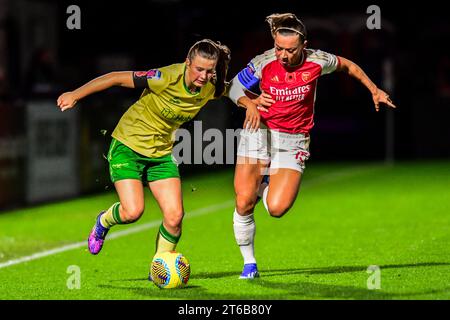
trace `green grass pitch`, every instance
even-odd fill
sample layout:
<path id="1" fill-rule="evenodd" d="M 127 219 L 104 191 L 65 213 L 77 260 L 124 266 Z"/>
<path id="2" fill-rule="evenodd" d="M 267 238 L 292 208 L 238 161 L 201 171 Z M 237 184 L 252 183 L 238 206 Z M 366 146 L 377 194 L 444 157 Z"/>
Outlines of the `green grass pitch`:
<path id="1" fill-rule="evenodd" d="M 239 250 L 235 243 L 232 226 L 233 198 L 233 171 L 212 171 L 208 174 L 182 179 L 186 213 L 181 240 L 177 249 L 189 259 L 192 272 L 187 288 L 163 291 L 147 281 L 148 268 L 154 249 L 156 232 L 161 218 L 157 205 L 148 191 L 145 213 L 137 223 L 112 229 L 101 253 L 95 257 L 88 253 L 85 243 L 97 213 L 112 204 L 117 198 L 114 192 L 9 212 L 0 213 L 0 299 L 207 299 L 268 299 L 272 300 L 327 299 L 450 299 L 450 163 L 443 161 L 428 162 L 400 162 L 390 167 L 379 163 L 361 164 L 322 164 L 308 163 L 300 193 L 294 206 L 282 220 L 269 217 L 260 203 L 256 209 L 256 252 L 261 278 L 252 281 L 238 280 L 242 265 Z M 71 270 L 70 265 L 80 270 L 80 287 L 70 289 Z M 371 287 L 375 273 L 368 272 L 368 266 L 379 266 L 379 289 Z M 47 256 L 34 259 L 28 257 L 47 251 Z"/>

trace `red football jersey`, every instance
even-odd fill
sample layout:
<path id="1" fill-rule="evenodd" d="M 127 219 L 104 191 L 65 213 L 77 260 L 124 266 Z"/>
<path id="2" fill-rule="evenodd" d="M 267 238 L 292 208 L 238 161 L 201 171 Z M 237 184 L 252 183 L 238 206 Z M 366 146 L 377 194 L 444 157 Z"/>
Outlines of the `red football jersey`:
<path id="1" fill-rule="evenodd" d="M 259 84 L 259 89 L 263 92 L 269 93 L 276 102 L 269 107 L 267 112 L 260 112 L 262 121 L 268 128 L 289 133 L 308 133 L 314 125 L 314 106 L 317 83 L 320 76 L 335 71 L 339 63 L 338 56 L 318 50 L 308 49 L 304 50 L 305 59 L 298 67 L 286 68 L 276 60 L 275 53 L 275 49 L 271 49 L 263 54 L 255 57 L 248 65 L 246 69 L 242 70 L 238 77 L 241 83 L 250 91 L 254 91 L 255 87 Z"/>

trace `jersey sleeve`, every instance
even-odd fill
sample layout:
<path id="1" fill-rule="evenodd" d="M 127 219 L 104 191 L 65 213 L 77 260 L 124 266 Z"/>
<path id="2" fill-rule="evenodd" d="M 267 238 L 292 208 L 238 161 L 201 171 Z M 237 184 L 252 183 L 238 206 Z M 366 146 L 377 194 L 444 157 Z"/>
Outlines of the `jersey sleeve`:
<path id="1" fill-rule="evenodd" d="M 321 75 L 329 74 L 330 73 L 334 72 L 337 68 L 339 64 L 339 60 L 337 56 L 333 54 L 324 51 L 318 50 L 316 50 L 310 57 L 310 59 L 314 60 L 316 63 L 320 64 L 322 68 Z"/>
<path id="2" fill-rule="evenodd" d="M 159 69 L 151 69 L 147 71 L 137 71 L 133 72 L 133 81 L 136 88 L 146 88 L 150 89 L 154 93 L 158 94 L 164 90 L 167 86 L 169 82 L 168 74 Z"/>
<path id="3" fill-rule="evenodd" d="M 253 93 L 259 94 L 260 92 L 259 86 L 262 75 L 262 71 L 265 66 L 272 61 L 276 59 L 275 56 L 275 49 L 271 49 L 255 57 L 248 63 L 246 67 L 238 73 L 237 77 L 242 85 L 249 91 Z"/>

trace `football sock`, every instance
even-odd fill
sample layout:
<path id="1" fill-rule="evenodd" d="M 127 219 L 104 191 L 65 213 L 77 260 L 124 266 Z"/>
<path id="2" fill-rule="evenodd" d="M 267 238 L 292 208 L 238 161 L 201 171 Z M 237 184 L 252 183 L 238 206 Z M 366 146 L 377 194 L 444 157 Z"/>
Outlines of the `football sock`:
<path id="1" fill-rule="evenodd" d="M 181 234 L 177 236 L 175 236 L 169 233 L 166 229 L 162 223 L 159 229 L 156 240 L 156 253 L 171 251 L 174 251 L 179 240 L 181 236 Z"/>
<path id="2" fill-rule="evenodd" d="M 101 225 L 106 228 L 110 228 L 115 225 L 118 224 L 123 224 L 122 219 L 121 221 L 119 210 L 120 202 L 117 202 L 112 205 L 108 210 L 101 215 L 100 220 Z"/>
<path id="3" fill-rule="evenodd" d="M 256 228 L 254 217 L 253 213 L 246 216 L 242 216 L 238 214 L 236 210 L 235 210 L 233 218 L 233 223 L 234 233 L 236 241 L 239 246 L 242 255 L 244 260 L 244 264 L 252 263 L 256 263 L 256 260 L 254 256 L 254 240 Z"/>
<path id="4" fill-rule="evenodd" d="M 263 198 L 263 195 L 266 188 L 268 187 L 268 183 L 266 182 L 262 182 L 260 185 L 257 193 L 258 197 Z"/>
<path id="5" fill-rule="evenodd" d="M 269 188 L 267 185 L 266 187 L 263 191 L 262 195 L 262 199 L 264 206 L 267 211 L 268 213 L 269 211 L 267 201 L 267 197 L 269 189 Z"/>

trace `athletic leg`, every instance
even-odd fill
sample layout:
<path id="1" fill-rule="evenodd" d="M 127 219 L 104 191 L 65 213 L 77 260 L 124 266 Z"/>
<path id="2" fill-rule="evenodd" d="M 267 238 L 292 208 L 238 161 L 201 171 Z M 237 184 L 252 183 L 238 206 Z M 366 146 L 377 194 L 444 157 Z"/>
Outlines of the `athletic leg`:
<path id="1" fill-rule="evenodd" d="M 255 205 L 257 201 L 257 194 L 262 178 L 261 172 L 267 167 L 267 161 L 264 161 L 242 157 L 238 157 L 238 162 L 236 166 L 235 173 L 234 184 L 236 196 L 236 207 L 233 218 L 233 226 L 235 238 L 238 245 L 244 261 L 244 269 L 240 277 L 247 279 L 257 277 L 258 273 L 254 251 L 254 240 L 256 231 L 256 227 L 253 213 Z"/>
<path id="2" fill-rule="evenodd" d="M 184 214 L 182 199 L 181 182 L 179 178 L 168 178 L 165 179 L 153 181 L 149 183 L 149 187 L 155 198 L 160 208 L 163 215 L 163 220 L 158 233 L 156 241 L 156 252 L 170 251 L 175 250 L 177 244 L 181 236 L 182 226 L 182 221 Z"/>
<path id="3" fill-rule="evenodd" d="M 302 173 L 296 170 L 287 168 L 278 168 L 270 174 L 270 180 L 268 185 L 264 190 L 262 198 L 266 209 L 272 217 L 280 218 L 287 213 L 294 203 L 299 191 L 301 181 Z"/>
<path id="4" fill-rule="evenodd" d="M 96 220 L 96 222 L 89 236 L 88 243 L 89 251 L 93 254 L 98 254 L 102 248 L 106 235 L 111 227 L 117 224 L 121 224 L 132 223 L 140 218 L 144 210 L 144 195 L 142 183 L 141 181 L 134 179 L 125 179 L 114 182 L 120 201 L 120 202 L 114 204 L 107 210 L 99 214 Z"/>
<path id="5" fill-rule="evenodd" d="M 303 172 L 305 168 L 305 162 L 309 156 L 309 136 L 304 134 L 291 134 L 271 130 L 271 154 L 270 177 L 269 184 L 263 191 L 262 197 L 264 205 L 271 216 L 279 218 L 286 214 L 293 205 L 298 194 Z"/>
<path id="6" fill-rule="evenodd" d="M 240 138 L 237 155 L 237 162 L 235 172 L 234 185 L 236 197 L 236 206 L 233 217 L 233 225 L 235 238 L 238 245 L 244 261 L 244 267 L 242 272 L 240 278 L 251 279 L 259 275 L 254 254 L 254 240 L 256 231 L 256 227 L 253 213 L 255 205 L 257 201 L 258 193 L 262 178 L 262 174 L 265 172 L 269 162 L 268 145 L 268 130 L 264 128 L 252 133 L 248 130 L 242 130 L 240 134 Z"/>

